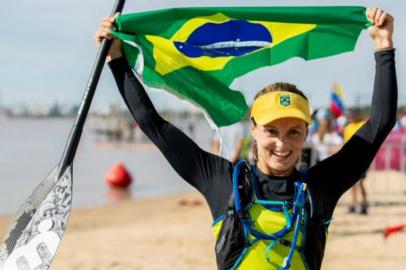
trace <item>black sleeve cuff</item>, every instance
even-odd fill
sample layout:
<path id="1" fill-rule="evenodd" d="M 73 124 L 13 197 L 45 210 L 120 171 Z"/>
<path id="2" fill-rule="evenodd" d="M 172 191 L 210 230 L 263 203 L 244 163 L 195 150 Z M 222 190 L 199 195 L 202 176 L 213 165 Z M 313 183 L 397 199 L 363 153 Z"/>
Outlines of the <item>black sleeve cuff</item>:
<path id="1" fill-rule="evenodd" d="M 124 58 L 126 57 L 118 57 L 120 58 L 116 58 L 110 61 L 108 64 L 111 70 L 121 70 L 130 69 L 130 68 L 126 59 Z"/>
<path id="2" fill-rule="evenodd" d="M 395 49 L 393 48 L 391 49 L 385 49 L 378 51 L 375 52 L 375 58 L 376 62 L 380 62 L 389 60 L 393 60 L 395 56 Z"/>

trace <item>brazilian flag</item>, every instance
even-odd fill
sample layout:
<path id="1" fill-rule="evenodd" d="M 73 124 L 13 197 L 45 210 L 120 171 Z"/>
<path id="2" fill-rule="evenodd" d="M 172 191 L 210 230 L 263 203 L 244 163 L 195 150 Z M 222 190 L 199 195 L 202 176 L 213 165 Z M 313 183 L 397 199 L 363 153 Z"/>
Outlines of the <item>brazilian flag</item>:
<path id="1" fill-rule="evenodd" d="M 116 20 L 116 30 L 112 34 L 123 41 L 123 53 L 132 67 L 141 66 L 144 83 L 151 87 L 165 89 L 196 104 L 205 110 L 219 127 L 237 122 L 243 118 L 248 108 L 247 101 L 242 93 L 229 87 L 234 79 L 258 68 L 278 64 L 292 57 L 300 57 L 307 60 L 329 56 L 353 50 L 361 30 L 370 26 L 364 7 L 353 7 L 342 6 L 338 7 L 222 7 L 176 8 L 121 15 Z"/>

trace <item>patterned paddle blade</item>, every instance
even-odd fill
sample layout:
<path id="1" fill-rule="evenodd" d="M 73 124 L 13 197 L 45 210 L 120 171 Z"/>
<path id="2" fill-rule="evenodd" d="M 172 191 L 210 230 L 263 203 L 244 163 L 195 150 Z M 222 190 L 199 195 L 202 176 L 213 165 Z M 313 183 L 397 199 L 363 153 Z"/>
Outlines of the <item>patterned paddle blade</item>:
<path id="1" fill-rule="evenodd" d="M 68 219 L 70 212 L 72 200 L 72 166 L 68 166 L 61 178 L 57 179 L 58 167 L 55 168 L 36 188 L 22 206 L 11 224 L 7 233 L 0 247 L 0 270 L 45 270 L 49 268 L 63 235 Z"/>

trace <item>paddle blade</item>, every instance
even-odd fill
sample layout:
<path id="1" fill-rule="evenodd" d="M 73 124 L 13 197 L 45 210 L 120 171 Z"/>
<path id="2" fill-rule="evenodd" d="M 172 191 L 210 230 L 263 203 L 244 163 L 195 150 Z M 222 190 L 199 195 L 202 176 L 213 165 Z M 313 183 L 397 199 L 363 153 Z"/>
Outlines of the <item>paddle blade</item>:
<path id="1" fill-rule="evenodd" d="M 69 166 L 63 175 L 57 180 L 58 167 L 55 168 L 35 189 L 20 209 L 10 226 L 8 231 L 0 247 L 0 270 L 44 270 L 48 269 L 56 252 L 58 246 L 62 238 L 68 219 L 70 212 L 72 200 L 72 166 Z"/>

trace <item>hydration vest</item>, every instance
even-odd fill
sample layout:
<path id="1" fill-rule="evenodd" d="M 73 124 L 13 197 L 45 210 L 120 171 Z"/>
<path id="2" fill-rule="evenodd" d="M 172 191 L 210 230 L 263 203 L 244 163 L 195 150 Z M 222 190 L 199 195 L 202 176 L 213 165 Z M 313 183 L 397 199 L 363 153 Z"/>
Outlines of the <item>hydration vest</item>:
<path id="1" fill-rule="evenodd" d="M 285 201 L 265 200 L 260 197 L 259 188 L 254 166 L 249 166 L 246 161 L 239 161 L 234 168 L 233 177 L 233 191 L 226 214 L 213 221 L 212 229 L 216 239 L 216 249 L 217 265 L 219 270 L 268 270 L 272 269 L 279 270 L 305 270 L 309 269 L 303 254 L 303 249 L 305 241 L 307 220 L 312 213 L 312 203 L 310 194 L 307 188 L 307 184 L 301 179 L 295 182 L 295 189 L 293 201 Z M 241 176 L 241 169 L 245 169 L 245 175 Z"/>

